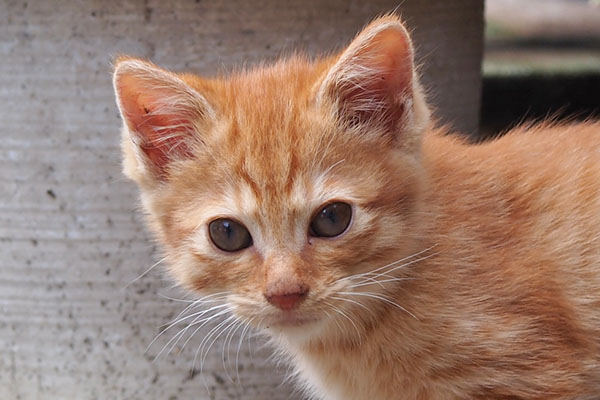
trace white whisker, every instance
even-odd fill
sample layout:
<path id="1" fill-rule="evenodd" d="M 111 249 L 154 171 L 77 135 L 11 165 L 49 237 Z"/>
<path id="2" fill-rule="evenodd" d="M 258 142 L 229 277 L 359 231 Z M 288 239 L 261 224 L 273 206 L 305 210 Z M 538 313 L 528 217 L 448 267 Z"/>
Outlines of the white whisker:
<path id="1" fill-rule="evenodd" d="M 222 353 L 222 358 L 223 366 L 225 373 L 231 382 L 234 383 L 234 380 L 229 373 L 228 369 L 225 362 L 226 354 L 227 352 L 227 358 L 230 362 L 231 343 L 235 334 L 240 327 L 244 325 L 244 320 L 239 319 L 234 323 L 229 331 L 225 337 L 223 344 Z M 231 365 L 231 362 L 228 363 Z"/>
<path id="2" fill-rule="evenodd" d="M 216 309 L 222 308 L 228 306 L 224 304 L 223 305 L 219 305 L 212 307 L 209 309 L 198 312 L 182 318 L 176 319 L 171 322 L 168 327 L 161 331 L 150 343 L 146 348 L 146 352 L 148 351 L 155 341 L 167 331 L 178 324 L 188 319 L 196 316 L 198 317 L 193 323 L 201 317 L 207 313 Z M 189 324 L 186 329 L 190 327 Z"/>
<path id="3" fill-rule="evenodd" d="M 398 270 L 427 259 L 435 256 L 439 254 L 440 253 L 434 253 L 423 257 L 421 257 L 415 260 L 412 260 L 403 264 L 394 267 L 386 271 L 385 270 L 385 274 L 389 274 Z M 376 278 L 384 275 L 381 273 L 373 277 Z"/>
<path id="4" fill-rule="evenodd" d="M 235 360 L 236 368 L 236 374 L 238 383 L 242 382 L 241 381 L 239 374 L 239 356 L 243 341 L 245 335 L 250 328 L 250 326 L 251 322 L 257 317 L 252 317 L 247 323 L 245 327 L 243 328 L 239 341 L 238 347 L 236 353 L 236 362 Z"/>
<path id="5" fill-rule="evenodd" d="M 166 260 L 167 257 L 163 257 L 163 258 L 159 260 L 141 274 L 138 277 L 131 281 L 126 285 L 122 288 L 124 289 L 128 288 L 131 285 L 140 279 L 148 273 L 154 268 Z"/>
<path id="6" fill-rule="evenodd" d="M 340 333 L 343 333 L 344 331 L 343 329 L 337 320 L 337 319 L 332 317 L 330 313 L 325 310 L 322 311 L 331 319 L 335 322 L 338 327 L 340 331 Z"/>
<path id="7" fill-rule="evenodd" d="M 436 244 L 425 249 L 385 265 L 366 272 L 354 274 L 337 280 L 331 283 L 331 285 L 341 282 L 369 276 L 379 276 L 379 274 L 388 274 L 397 267 L 398 264 L 411 259 L 420 255 L 436 247 Z M 411 264 L 402 264 L 398 269 Z M 390 270 L 383 271 L 388 268 Z"/>
<path id="8" fill-rule="evenodd" d="M 207 324 L 215 319 L 224 315 L 232 311 L 232 307 L 228 308 L 220 311 L 216 314 L 212 316 L 206 318 L 200 321 L 196 322 L 195 321 L 196 324 L 200 324 L 188 338 L 184 343 L 181 348 L 180 351 L 184 351 L 183 350 L 187 344 L 194 336 L 199 330 Z M 184 329 L 188 329 L 194 324 L 193 322 Z"/>
<path id="9" fill-rule="evenodd" d="M 161 293 L 158 293 L 158 297 L 159 296 L 168 300 L 177 302 L 192 303 L 196 301 L 197 300 L 181 299 L 180 299 L 168 296 Z"/>
<path id="10" fill-rule="evenodd" d="M 349 288 L 355 288 L 364 286 L 368 286 L 373 284 L 377 284 L 382 287 L 384 287 L 384 283 L 394 282 L 399 281 L 413 280 L 415 278 L 409 278 L 399 277 L 397 278 L 392 278 L 381 280 L 377 280 L 373 279 L 368 282 L 361 282 L 354 285 L 349 286 Z"/>
<path id="11" fill-rule="evenodd" d="M 358 336 L 359 342 L 360 343 L 362 342 L 362 338 L 359 330 L 358 327 L 354 321 L 342 310 L 328 302 L 324 301 L 323 302 L 323 303 L 329 306 L 335 311 L 339 314 L 343 316 L 350 321 L 356 331 Z"/>
<path id="12" fill-rule="evenodd" d="M 176 340 L 170 348 L 167 353 L 168 354 L 171 352 L 185 334 L 192 326 L 199 325 L 194 331 L 187 339 L 182 346 L 180 350 L 181 352 L 186 345 L 199 330 L 208 323 L 218 317 L 225 314 L 231 310 L 230 308 L 226 308 L 228 309 L 222 310 L 215 314 L 205 318 L 201 318 L 202 315 L 197 317 L 193 321 L 180 331 L 165 344 L 159 353 L 155 357 L 157 360 L 167 347 L 175 340 Z"/>
<path id="13" fill-rule="evenodd" d="M 235 319 L 236 317 L 232 315 L 220 323 L 214 328 L 210 331 L 208 335 L 204 338 L 198 347 L 194 358 L 194 362 L 192 366 L 193 371 L 197 358 L 199 353 L 201 358 L 200 369 L 200 373 L 202 376 L 203 366 L 209 351 L 212 346 L 220 336 L 220 332 L 221 333 L 229 328 L 230 323 L 235 323 Z M 209 343 L 209 340 L 214 337 L 206 349 L 206 353 L 204 350 L 205 346 Z"/>
<path id="14" fill-rule="evenodd" d="M 201 301 L 205 299 L 211 298 L 220 295 L 224 295 L 229 293 L 224 291 L 223 292 L 219 292 L 204 296 L 204 297 L 197 299 L 192 300 L 186 299 L 179 299 L 167 296 L 163 294 L 159 293 L 158 294 L 159 296 L 172 301 L 188 303 L 195 303 Z"/>
<path id="15" fill-rule="evenodd" d="M 412 313 L 407 310 L 403 307 L 394 302 L 388 298 L 382 295 L 377 294 L 368 292 L 337 292 L 340 294 L 350 295 L 354 295 L 368 297 L 381 300 L 402 310 L 417 320 L 419 319 Z"/>
<path id="16" fill-rule="evenodd" d="M 375 316 L 373 313 L 373 311 L 363 304 L 357 301 L 343 297 L 331 296 L 332 299 L 335 299 L 349 302 L 357 305 L 367 310 L 371 315 Z"/>
<path id="17" fill-rule="evenodd" d="M 182 316 L 189 310 L 198 306 L 204 305 L 208 303 L 213 303 L 221 301 L 226 297 L 227 292 L 221 292 L 206 296 L 199 299 L 195 300 L 190 304 L 173 319 L 175 320 Z M 212 298 L 217 296 L 221 296 L 213 300 Z"/>

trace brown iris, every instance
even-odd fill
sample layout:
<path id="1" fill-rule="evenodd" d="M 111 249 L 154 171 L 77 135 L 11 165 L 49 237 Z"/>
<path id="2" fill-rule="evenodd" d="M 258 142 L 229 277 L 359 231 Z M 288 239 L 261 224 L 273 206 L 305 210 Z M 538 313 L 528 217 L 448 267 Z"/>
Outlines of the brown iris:
<path id="1" fill-rule="evenodd" d="M 318 237 L 334 237 L 339 235 L 346 231 L 351 221 L 352 215 L 352 208 L 349 204 L 341 202 L 335 202 L 323 206 L 313 218 L 310 224 L 310 235 Z"/>
<path id="2" fill-rule="evenodd" d="M 212 241 L 218 248 L 224 251 L 232 252 L 244 249 L 252 245 L 252 238 L 249 232 L 245 226 L 231 219 L 225 218 L 219 218 L 209 223 L 209 234 Z"/>

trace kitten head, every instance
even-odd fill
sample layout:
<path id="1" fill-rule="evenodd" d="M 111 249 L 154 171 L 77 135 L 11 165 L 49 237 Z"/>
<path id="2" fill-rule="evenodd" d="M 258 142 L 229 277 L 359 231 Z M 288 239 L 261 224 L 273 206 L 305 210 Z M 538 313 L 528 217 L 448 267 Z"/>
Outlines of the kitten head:
<path id="1" fill-rule="evenodd" d="M 370 284 L 384 275 L 364 274 L 412 253 L 418 230 L 415 214 L 421 184 L 420 137 L 428 122 L 428 111 L 414 70 L 413 49 L 407 32 L 396 17 L 386 16 L 368 25 L 340 55 L 316 61 L 297 56 L 221 79 L 205 79 L 192 75 L 171 73 L 139 59 L 121 58 L 116 62 L 114 85 L 124 125 L 122 142 L 125 174 L 138 183 L 151 228 L 162 243 L 173 275 L 182 286 L 202 294 L 221 293 L 241 319 L 287 333 L 309 335 L 328 328 L 342 336 L 349 330 L 340 328 L 349 324 L 345 310 L 379 299 L 371 297 L 353 297 L 353 293 L 382 291 L 390 286 Z M 377 270 L 389 278 L 397 274 L 389 268 Z"/>

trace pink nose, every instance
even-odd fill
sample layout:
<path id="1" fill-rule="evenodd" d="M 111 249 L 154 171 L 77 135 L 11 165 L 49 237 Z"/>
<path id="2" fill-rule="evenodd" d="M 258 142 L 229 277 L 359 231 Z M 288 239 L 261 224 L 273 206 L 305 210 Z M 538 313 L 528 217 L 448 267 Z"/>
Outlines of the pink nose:
<path id="1" fill-rule="evenodd" d="M 291 293 L 279 294 L 265 294 L 267 301 L 273 305 L 283 310 L 290 310 L 296 308 L 306 298 L 308 293 L 308 289 L 304 288 L 299 288 L 296 292 Z"/>

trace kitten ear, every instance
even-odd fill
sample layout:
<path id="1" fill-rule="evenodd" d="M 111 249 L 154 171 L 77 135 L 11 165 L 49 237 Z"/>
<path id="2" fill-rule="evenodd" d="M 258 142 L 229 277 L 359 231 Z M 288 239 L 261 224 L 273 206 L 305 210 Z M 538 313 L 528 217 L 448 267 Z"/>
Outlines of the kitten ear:
<path id="1" fill-rule="evenodd" d="M 377 19 L 364 29 L 341 55 L 325 77 L 318 91 L 319 100 L 326 99 L 333 104 L 339 121 L 347 128 L 353 128 L 373 134 L 383 134 L 396 136 L 402 131 L 420 129 L 428 123 L 428 112 L 420 86 L 417 79 L 414 64 L 414 50 L 408 33 L 398 18 L 390 15 Z"/>
<path id="2" fill-rule="evenodd" d="M 138 182 L 140 177 L 165 178 L 168 164 L 175 159 L 190 157 L 194 144 L 200 142 L 196 132 L 204 127 L 213 116 L 213 112 L 205 98 L 176 75 L 145 61 L 127 58 L 117 61 L 114 73 L 113 82 L 119 109 L 125 125 L 123 141 L 123 148 L 125 155 L 125 173 Z"/>

